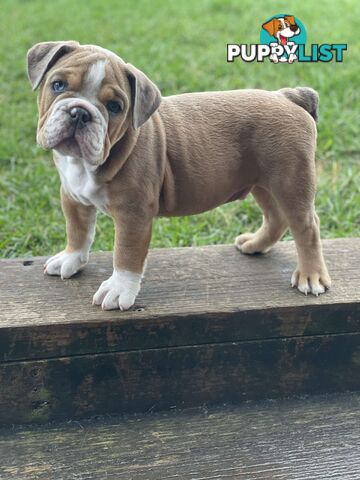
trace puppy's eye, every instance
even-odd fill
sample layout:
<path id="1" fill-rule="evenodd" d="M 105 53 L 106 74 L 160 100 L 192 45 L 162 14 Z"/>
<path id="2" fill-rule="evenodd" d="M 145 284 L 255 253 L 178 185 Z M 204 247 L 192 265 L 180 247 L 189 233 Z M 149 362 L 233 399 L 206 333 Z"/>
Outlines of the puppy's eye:
<path id="1" fill-rule="evenodd" d="M 61 80 L 56 80 L 58 81 L 54 81 L 51 85 L 52 89 L 55 93 L 59 93 L 63 92 L 66 88 L 67 86 L 66 82 L 65 82 Z"/>
<path id="2" fill-rule="evenodd" d="M 122 107 L 119 102 L 115 101 L 108 101 L 106 105 L 107 110 L 112 114 L 115 115 L 121 112 L 122 111 Z"/>

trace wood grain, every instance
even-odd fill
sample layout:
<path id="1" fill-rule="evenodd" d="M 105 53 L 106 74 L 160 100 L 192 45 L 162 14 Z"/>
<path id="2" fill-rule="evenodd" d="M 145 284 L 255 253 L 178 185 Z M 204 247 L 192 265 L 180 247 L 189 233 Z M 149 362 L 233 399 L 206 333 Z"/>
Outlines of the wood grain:
<path id="1" fill-rule="evenodd" d="M 222 246 L 151 250 L 144 285 L 132 312 L 104 312 L 90 304 L 92 295 L 102 280 L 110 275 L 112 262 L 110 253 L 97 253 L 92 255 L 90 263 L 81 274 L 72 279 L 63 281 L 56 277 L 42 276 L 43 257 L 30 260 L 4 260 L 0 260 L 0 283 L 2 303 L 0 314 L 0 362 L 129 350 L 201 344 L 267 338 L 276 338 L 309 335 L 358 332 L 360 328 L 360 239 L 324 240 L 324 252 L 333 281 L 333 288 L 321 297 L 305 296 L 289 286 L 289 280 L 295 265 L 295 248 L 293 242 L 280 242 L 269 254 L 251 257 L 242 255 L 231 246 Z"/>
<path id="2" fill-rule="evenodd" d="M 360 333 L 353 333 L 224 343 L 75 356 L 23 362 L 10 362 L 0 365 L 0 424 L 39 422 L 67 418 L 79 418 L 96 414 L 109 413 L 157 411 L 174 407 L 196 406 L 205 403 L 212 405 L 228 401 L 239 402 L 250 399 L 285 397 L 296 394 L 360 390 Z"/>
<path id="3" fill-rule="evenodd" d="M 360 239 L 324 241 L 324 249 L 334 284 L 330 292 L 319 297 L 305 296 L 290 288 L 289 279 L 295 263 L 294 243 L 282 242 L 269 255 L 250 257 L 242 255 L 230 246 L 153 250 L 150 254 L 146 279 L 135 308 L 129 312 L 104 312 L 90 304 L 92 293 L 101 281 L 111 273 L 111 253 L 94 254 L 90 263 L 83 273 L 71 280 L 63 281 L 56 277 L 42 276 L 43 258 L 0 261 L 0 281 L 2 304 L 0 315 L 0 423 L 39 422 L 65 418 L 79 418 L 93 414 L 158 410 L 169 408 L 282 396 L 305 393 L 319 393 L 360 389 Z"/>
<path id="4" fill-rule="evenodd" d="M 0 479 L 5 480 L 91 480 L 228 480 L 359 480 L 360 474 L 360 394 L 344 394 L 255 403 L 249 402 L 236 407 L 230 406 L 213 409 L 202 408 L 190 411 L 175 411 L 154 415 L 118 417 L 100 417 L 91 421 L 73 422 L 28 428 L 20 427 L 0 431 Z"/>

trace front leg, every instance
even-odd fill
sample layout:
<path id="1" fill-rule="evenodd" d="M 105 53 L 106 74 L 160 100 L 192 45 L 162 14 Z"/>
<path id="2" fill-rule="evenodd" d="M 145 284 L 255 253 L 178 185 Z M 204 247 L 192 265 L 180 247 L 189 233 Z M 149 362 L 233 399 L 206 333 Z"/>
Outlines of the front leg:
<path id="1" fill-rule="evenodd" d="M 63 279 L 69 278 L 83 268 L 88 261 L 89 253 L 94 238 L 96 222 L 96 209 L 92 206 L 86 206 L 73 200 L 61 187 L 61 203 L 66 222 L 67 240 L 67 244 L 65 249 L 54 256 L 48 259 L 44 266 L 44 273 L 50 275 L 59 275 Z"/>
<path id="2" fill-rule="evenodd" d="M 102 283 L 93 298 L 93 304 L 100 305 L 103 310 L 112 310 L 114 309 L 127 310 L 133 305 L 140 290 L 141 281 L 143 273 L 145 261 L 147 255 L 151 237 L 152 218 L 133 215 L 124 214 L 113 216 L 115 227 L 115 236 L 113 266 L 113 273 L 110 278 Z"/>

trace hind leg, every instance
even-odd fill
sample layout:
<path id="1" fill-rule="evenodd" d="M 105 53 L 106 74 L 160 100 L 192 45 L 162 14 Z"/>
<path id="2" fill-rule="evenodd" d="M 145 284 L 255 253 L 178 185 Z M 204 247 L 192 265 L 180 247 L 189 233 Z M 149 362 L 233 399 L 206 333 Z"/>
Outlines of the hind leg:
<path id="1" fill-rule="evenodd" d="M 291 285 L 306 295 L 311 293 L 317 296 L 322 293 L 331 286 L 331 281 L 323 256 L 320 235 L 320 223 L 314 207 L 314 201 L 315 189 L 313 185 L 308 185 L 309 188 L 298 189 L 299 184 L 295 182 L 292 190 L 286 191 L 277 191 L 277 199 L 288 221 L 289 226 L 294 238 L 298 255 L 298 264 L 291 278 Z"/>
<path id="2" fill-rule="evenodd" d="M 249 254 L 258 253 L 264 253 L 270 250 L 273 245 L 284 235 L 288 227 L 287 221 L 277 202 L 268 190 L 259 186 L 255 186 L 252 190 L 252 194 L 263 211 L 263 223 L 259 230 L 254 233 L 245 233 L 237 237 L 235 241 L 235 246 L 243 253 Z"/>
<path id="3" fill-rule="evenodd" d="M 292 287 L 297 287 L 303 294 L 312 293 L 317 296 L 322 293 L 331 286 L 331 281 L 323 256 L 320 235 L 320 221 L 313 207 L 307 215 L 293 216 L 290 226 L 292 232 L 295 240 L 298 256 L 298 265 L 292 276 L 291 281 Z"/>

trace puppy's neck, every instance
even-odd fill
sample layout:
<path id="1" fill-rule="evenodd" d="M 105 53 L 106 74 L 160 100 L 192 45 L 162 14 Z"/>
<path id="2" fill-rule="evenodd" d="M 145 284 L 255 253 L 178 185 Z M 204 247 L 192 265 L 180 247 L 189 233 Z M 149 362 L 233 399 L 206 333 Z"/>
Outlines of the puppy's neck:
<path id="1" fill-rule="evenodd" d="M 112 146 L 108 158 L 102 165 L 97 168 L 96 173 L 102 181 L 107 182 L 111 181 L 116 176 L 130 156 L 134 149 L 140 133 L 141 128 L 135 129 L 129 127 L 119 141 Z"/>
<path id="2" fill-rule="evenodd" d="M 55 149 L 53 149 L 53 154 L 54 160 L 56 164 L 60 161 L 62 162 L 66 162 L 70 165 L 76 166 L 85 171 L 90 175 L 96 175 L 96 173 L 99 167 L 97 165 L 93 165 L 88 162 L 83 158 L 70 155 L 64 154 L 60 152 Z"/>

